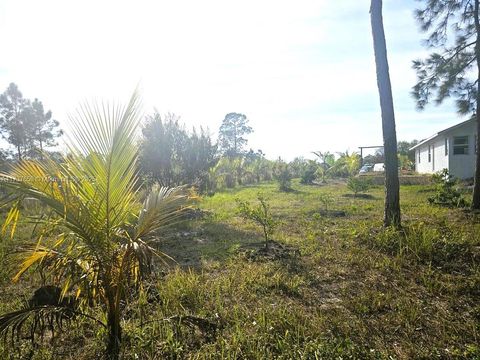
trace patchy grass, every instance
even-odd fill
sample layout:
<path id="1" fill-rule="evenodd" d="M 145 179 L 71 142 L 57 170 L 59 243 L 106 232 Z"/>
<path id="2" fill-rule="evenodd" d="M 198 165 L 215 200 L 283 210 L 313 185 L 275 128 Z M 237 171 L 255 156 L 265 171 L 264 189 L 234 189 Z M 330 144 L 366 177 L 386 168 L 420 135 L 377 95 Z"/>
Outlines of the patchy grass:
<path id="1" fill-rule="evenodd" d="M 150 285 L 150 291 L 136 303 L 129 304 L 128 318 L 124 321 L 125 335 L 124 358 L 129 359 L 272 359 L 332 359 L 336 358 L 377 359 L 443 358 L 448 359 L 480 359 L 480 217 L 459 210 L 434 207 L 426 202 L 432 187 L 415 185 L 401 187 L 404 228 L 399 231 L 382 228 L 383 187 L 373 187 L 368 198 L 349 198 L 346 184 L 302 185 L 294 180 L 292 193 L 279 192 L 276 182 L 229 190 L 204 199 L 199 205 L 204 215 L 161 235 L 161 249 L 178 260 L 170 269 L 164 269 Z M 31 355 L 33 359 L 96 359 L 102 351 L 102 330 L 83 319 L 52 338 L 47 336 L 34 350 L 27 340 L 18 351 L 7 345 L 0 345 L 0 358 L 18 359 Z M 274 258 L 251 258 L 246 250 L 263 246 L 261 230 L 258 226 L 237 216 L 235 198 L 253 202 L 260 190 L 265 195 L 279 224 L 272 239 L 292 250 L 285 256 Z M 35 276 L 11 286 L 4 275 L 9 266 L 1 266 L 0 313 L 16 309 L 40 282 Z M 214 324 L 214 329 L 201 324 L 187 326 L 179 320 L 178 315 L 200 317 Z M 327 212 L 322 201 L 326 193 L 330 198 Z M 13 250 L 12 243 L 3 243 L 1 249 Z M 26 238 L 33 231 L 26 226 L 23 233 Z M 345 216 L 331 216 L 336 211 Z"/>

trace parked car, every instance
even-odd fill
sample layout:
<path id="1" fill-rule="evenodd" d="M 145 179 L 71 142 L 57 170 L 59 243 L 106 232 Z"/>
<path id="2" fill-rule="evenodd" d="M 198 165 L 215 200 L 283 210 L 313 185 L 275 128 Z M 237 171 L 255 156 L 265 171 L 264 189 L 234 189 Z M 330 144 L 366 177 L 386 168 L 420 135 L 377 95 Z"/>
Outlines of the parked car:
<path id="1" fill-rule="evenodd" d="M 384 172 L 385 170 L 385 168 L 384 163 L 376 163 L 378 164 L 374 164 L 373 168 L 373 172 Z"/>
<path id="2" fill-rule="evenodd" d="M 373 169 L 374 165 L 372 164 L 366 164 L 362 166 L 359 171 L 359 174 L 363 174 L 373 171 Z"/>

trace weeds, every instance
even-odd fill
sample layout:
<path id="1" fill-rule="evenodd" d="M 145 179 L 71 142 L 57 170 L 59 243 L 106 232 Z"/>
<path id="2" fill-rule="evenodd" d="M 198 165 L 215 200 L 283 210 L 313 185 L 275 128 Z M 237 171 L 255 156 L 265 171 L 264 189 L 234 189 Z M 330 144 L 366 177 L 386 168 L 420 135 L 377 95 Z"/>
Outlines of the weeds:
<path id="1" fill-rule="evenodd" d="M 436 191 L 434 195 L 428 198 L 429 203 L 432 204 L 448 207 L 465 207 L 468 205 L 461 193 L 458 189 L 458 181 L 454 177 L 449 174 L 447 169 L 445 169 L 437 174 L 432 175 L 432 181 L 435 185 Z"/>
<path id="2" fill-rule="evenodd" d="M 318 195 L 318 199 L 323 206 L 323 210 L 327 213 L 329 209 L 330 205 L 332 205 L 335 201 L 332 195 L 331 195 L 327 193 L 321 193 Z"/>
<path id="3" fill-rule="evenodd" d="M 265 241 L 265 248 L 268 249 L 269 247 L 269 242 L 274 230 L 278 223 L 272 216 L 270 209 L 270 207 L 265 198 L 261 193 L 258 193 L 257 198 L 259 203 L 257 206 L 253 206 L 248 202 L 237 199 L 238 209 L 239 214 L 246 219 L 254 221 L 262 227 Z"/>
<path id="4" fill-rule="evenodd" d="M 125 359 L 191 358 L 196 359 L 316 359 L 401 359 L 418 358 L 479 359 L 478 335 L 480 272 L 479 266 L 480 222 L 456 209 L 430 206 L 423 186 L 402 187 L 402 207 L 406 218 L 402 231 L 382 228 L 383 194 L 380 188 L 371 188 L 371 199 L 344 197 L 346 183 L 330 184 L 321 187 L 303 186 L 295 179 L 292 192 L 280 193 L 276 182 L 226 190 L 204 199 L 200 207 L 212 216 L 191 220 L 187 236 L 163 237 L 160 249 L 174 256 L 182 265 L 163 270 L 151 284 L 153 296 L 147 295 L 129 304 L 124 322 L 125 347 L 121 350 Z M 299 249 L 297 256 L 252 261 L 236 250 L 257 244 L 261 239 L 258 222 L 238 218 L 236 198 L 252 207 L 261 207 L 257 196 L 260 191 L 267 199 L 269 211 L 278 221 L 274 234 L 281 243 Z M 97 358 L 101 355 L 104 334 L 86 322 L 77 324 L 54 339 L 38 344 L 33 359 L 66 359 L 74 350 L 78 360 Z M 10 285 L 0 293 L 0 312 L 16 309 L 30 283 L 22 282 L 15 287 Z M 334 200 L 336 210 L 349 212 L 347 217 L 323 216 L 317 212 L 323 194 Z M 215 324 L 215 330 L 209 331 L 176 320 L 189 316 L 201 318 Z M 26 343 L 20 355 L 13 352 L 0 344 L 0 358 L 25 359 L 31 350 Z M 190 269 L 183 264 L 183 257 L 199 259 Z M 93 308 L 92 313 L 100 315 L 99 309 Z M 327 199 L 327 210 L 332 206 Z"/>
<path id="5" fill-rule="evenodd" d="M 357 176 L 353 176 L 348 179 L 347 185 L 348 189 L 354 193 L 354 197 L 357 197 L 358 194 L 367 192 L 373 185 L 370 179 L 368 179 L 361 177 Z"/>

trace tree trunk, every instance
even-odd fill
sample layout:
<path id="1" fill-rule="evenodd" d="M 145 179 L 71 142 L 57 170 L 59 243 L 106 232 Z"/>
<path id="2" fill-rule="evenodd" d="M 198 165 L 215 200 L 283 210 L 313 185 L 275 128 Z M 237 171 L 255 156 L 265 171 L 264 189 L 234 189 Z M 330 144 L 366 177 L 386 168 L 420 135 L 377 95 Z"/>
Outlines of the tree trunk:
<path id="1" fill-rule="evenodd" d="M 118 313 L 115 309 L 110 308 L 108 315 L 107 325 L 108 331 L 108 341 L 107 345 L 106 352 L 107 359 L 114 360 L 118 360 L 120 356 L 120 347 L 121 341 L 122 331 L 119 318 Z M 109 305 L 110 307 L 113 305 Z"/>
<path id="2" fill-rule="evenodd" d="M 21 161 L 22 159 L 21 148 L 19 144 L 17 146 L 17 150 L 18 160 Z"/>
<path id="3" fill-rule="evenodd" d="M 40 152 L 40 159 L 43 160 L 43 144 L 41 138 L 41 134 L 39 134 L 39 138 Z"/>
<path id="4" fill-rule="evenodd" d="M 479 8 L 479 1 L 477 0 L 475 2 L 474 12 L 476 31 L 476 41 L 475 48 L 477 67 L 478 74 L 477 79 L 476 109 L 476 121 L 477 125 L 476 138 L 476 147 L 477 151 L 476 156 L 476 167 L 474 179 L 474 186 L 472 202 L 472 210 L 480 210 L 480 31 Z"/>
<path id="5" fill-rule="evenodd" d="M 379 91 L 381 111 L 384 146 L 385 164 L 385 203 L 384 226 L 394 225 L 396 227 L 400 227 L 401 221 L 398 170 L 397 143 L 393 102 L 392 92 L 389 74 L 386 45 L 382 15 L 382 0 L 372 0 L 370 9 L 373 40 L 376 67 L 377 83 Z"/>

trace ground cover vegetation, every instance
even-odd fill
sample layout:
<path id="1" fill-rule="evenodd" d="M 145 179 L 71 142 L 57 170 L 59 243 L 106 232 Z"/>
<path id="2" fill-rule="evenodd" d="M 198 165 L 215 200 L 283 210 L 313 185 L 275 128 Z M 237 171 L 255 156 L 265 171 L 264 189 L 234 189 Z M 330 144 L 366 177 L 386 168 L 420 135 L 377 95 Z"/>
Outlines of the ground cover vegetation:
<path id="1" fill-rule="evenodd" d="M 475 358 L 479 356 L 478 339 L 480 313 L 479 302 L 480 274 L 478 264 L 480 254 L 479 217 L 463 210 L 430 205 L 428 197 L 435 193 L 435 186 L 405 186 L 401 188 L 403 220 L 402 230 L 382 227 L 383 189 L 377 186 L 370 190 L 371 198 L 345 197 L 349 192 L 345 182 L 332 181 L 322 186 L 303 185 L 295 178 L 291 192 L 280 192 L 275 181 L 224 190 L 204 199 L 199 204 L 198 216 L 159 233 L 158 250 L 171 255 L 177 262 L 161 268 L 144 286 L 147 291 L 127 304 L 122 322 L 123 336 L 121 355 L 125 358 L 397 358 Z M 77 317 L 52 337 L 48 330 L 43 339 L 20 339 L 13 348 L 9 342 L 1 344 L 1 357 L 20 358 L 31 352 L 35 359 L 70 358 L 90 358 L 102 355 L 104 329 L 87 318 Z M 2 313 L 14 310 L 43 283 L 39 273 L 27 271 L 29 276 L 16 284 L 8 282 L 15 266 L 2 266 L 2 289 L 0 307 Z M 238 214 L 236 198 L 256 206 L 259 191 L 267 199 L 270 212 L 279 223 L 270 237 L 271 251 L 265 254 L 265 239 L 262 227 Z M 334 200 L 331 206 L 344 212 L 345 216 L 325 213 L 319 199 L 325 193 Z M 33 225 L 24 221 L 17 230 L 20 239 L 29 240 Z M 102 307 L 98 304 L 85 310 L 93 317 L 101 317 Z M 11 241 L 2 241 L 2 249 L 15 247 Z M 3 265 L 8 263 L 8 258 L 2 258 Z"/>

